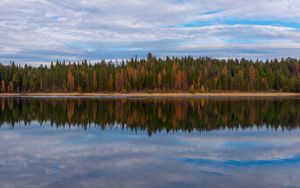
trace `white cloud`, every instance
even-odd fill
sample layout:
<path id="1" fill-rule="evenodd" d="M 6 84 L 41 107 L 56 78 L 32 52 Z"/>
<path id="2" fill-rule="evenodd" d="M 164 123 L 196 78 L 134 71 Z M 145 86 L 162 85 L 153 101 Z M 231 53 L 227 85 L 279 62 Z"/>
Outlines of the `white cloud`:
<path id="1" fill-rule="evenodd" d="M 50 61 L 54 58 L 75 60 L 86 59 L 94 60 L 104 58 L 128 58 L 137 54 L 144 55 L 149 51 L 163 55 L 177 54 L 194 55 L 205 55 L 199 50 L 197 54 L 197 48 L 219 50 L 214 54 L 206 55 L 218 56 L 239 57 L 245 55 L 237 50 L 241 46 L 250 50 L 261 50 L 262 43 L 266 49 L 281 48 L 281 51 L 275 50 L 269 54 L 270 58 L 278 55 L 283 56 L 300 56 L 297 54 L 289 52 L 288 48 L 299 48 L 300 39 L 300 11 L 300 2 L 296 0 L 256 0 L 252 1 L 240 0 L 219 0 L 215 1 L 205 0 L 191 0 L 187 1 L 171 0 L 154 1 L 142 0 L 138 1 L 132 0 L 92 0 L 88 1 L 84 0 L 43 0 L 39 1 L 33 0 L 2 0 L 0 4 L 1 8 L 0 13 L 0 61 L 16 60 L 16 63 Z M 225 52 L 229 48 L 233 49 L 234 53 Z M 145 49 L 143 50 L 125 50 L 127 49 Z M 252 58 L 257 55 L 249 53 Z M 192 53 L 188 47 L 192 47 Z"/>

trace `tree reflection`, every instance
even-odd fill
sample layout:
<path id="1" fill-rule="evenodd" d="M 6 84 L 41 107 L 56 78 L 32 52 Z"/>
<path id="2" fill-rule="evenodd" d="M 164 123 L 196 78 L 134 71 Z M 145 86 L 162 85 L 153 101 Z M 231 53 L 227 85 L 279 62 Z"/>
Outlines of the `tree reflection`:
<path id="1" fill-rule="evenodd" d="M 266 100 L 260 99 L 236 99 L 232 100 L 210 99 L 180 99 L 175 100 L 157 99 L 84 99 L 61 98 L 59 99 L 52 98 L 1 98 L 1 102 L 0 125 L 7 123 L 13 127 L 16 123 L 22 121 L 27 125 L 36 120 L 42 124 L 49 121 L 52 126 L 63 127 L 81 126 L 85 129 L 93 125 L 103 128 L 112 127 L 117 123 L 123 128 L 130 129 L 134 131 L 143 130 L 147 130 L 149 135 L 164 130 L 168 132 L 173 131 L 191 131 L 195 130 L 202 131 L 207 131 L 225 129 L 243 129 L 255 127 L 260 128 L 265 127 L 275 129 L 290 130 L 299 128 L 300 116 L 300 100 L 292 99 L 270 99 Z"/>

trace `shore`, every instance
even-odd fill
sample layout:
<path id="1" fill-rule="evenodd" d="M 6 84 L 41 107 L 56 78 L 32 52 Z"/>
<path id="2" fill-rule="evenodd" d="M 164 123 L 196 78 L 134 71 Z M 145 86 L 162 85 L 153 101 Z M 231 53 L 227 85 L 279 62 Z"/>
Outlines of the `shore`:
<path id="1" fill-rule="evenodd" d="M 215 92 L 207 93 L 190 93 L 186 92 L 170 93 L 158 93 L 152 92 L 154 93 L 138 92 L 134 92 L 132 93 L 0 93 L 0 97 L 82 97 L 113 97 L 118 98 L 118 97 L 122 98 L 139 97 L 159 97 L 170 98 L 191 97 L 191 98 L 195 97 L 199 98 L 204 97 L 300 97 L 300 93 L 278 92 L 252 92 L 254 93 L 248 92 L 225 92 L 213 93 Z"/>

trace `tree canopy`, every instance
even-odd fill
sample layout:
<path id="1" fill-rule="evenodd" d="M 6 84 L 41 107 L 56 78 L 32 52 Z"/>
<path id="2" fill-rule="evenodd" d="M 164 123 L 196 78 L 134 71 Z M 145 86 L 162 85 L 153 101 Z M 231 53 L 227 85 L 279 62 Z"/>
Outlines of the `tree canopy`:
<path id="1" fill-rule="evenodd" d="M 189 56 L 180 58 L 175 57 L 157 58 L 149 53 L 146 59 L 140 59 L 134 58 L 118 63 L 106 62 L 103 60 L 97 63 L 91 63 L 86 60 L 79 62 L 59 62 L 53 63 L 49 66 L 42 65 L 38 67 L 29 66 L 29 65 L 22 66 L 12 63 L 9 65 L 0 64 L 1 93 L 20 92 L 121 92 L 144 91 L 164 92 L 175 91 L 203 92 L 214 91 L 271 91 L 300 92 L 300 60 L 289 58 L 279 60 L 255 61 L 243 59 L 217 59 L 206 57 L 202 57 L 194 58 Z"/>

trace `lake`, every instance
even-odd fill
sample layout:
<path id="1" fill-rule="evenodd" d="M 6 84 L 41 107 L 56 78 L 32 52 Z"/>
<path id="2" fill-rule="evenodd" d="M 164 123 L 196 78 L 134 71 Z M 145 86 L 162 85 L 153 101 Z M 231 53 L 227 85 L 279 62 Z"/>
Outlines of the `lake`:
<path id="1" fill-rule="evenodd" d="M 17 98 L 0 98 L 0 187 L 73 187 L 122 187 L 126 188 L 157 187 L 288 187 L 300 187 L 300 100 L 296 98 L 199 98 L 194 99 L 184 98 L 180 99 L 138 98 L 134 99 L 94 98 L 55 98 L 29 97 Z"/>

